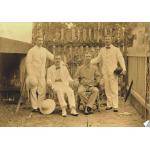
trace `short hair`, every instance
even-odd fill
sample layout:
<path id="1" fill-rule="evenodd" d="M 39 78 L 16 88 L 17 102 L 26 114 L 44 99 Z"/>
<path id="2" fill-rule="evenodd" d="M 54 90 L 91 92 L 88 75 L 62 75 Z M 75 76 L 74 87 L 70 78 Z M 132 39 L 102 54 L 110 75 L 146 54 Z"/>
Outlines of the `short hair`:
<path id="1" fill-rule="evenodd" d="M 59 57 L 61 58 L 61 55 L 56 53 L 54 56 L 54 58 Z"/>
<path id="2" fill-rule="evenodd" d="M 36 42 L 38 38 L 42 38 L 43 40 L 43 37 L 39 35 L 38 34 L 35 38 Z"/>
<path id="3" fill-rule="evenodd" d="M 104 38 L 108 37 L 112 38 L 112 35 L 108 34 L 107 33 L 104 37 Z"/>

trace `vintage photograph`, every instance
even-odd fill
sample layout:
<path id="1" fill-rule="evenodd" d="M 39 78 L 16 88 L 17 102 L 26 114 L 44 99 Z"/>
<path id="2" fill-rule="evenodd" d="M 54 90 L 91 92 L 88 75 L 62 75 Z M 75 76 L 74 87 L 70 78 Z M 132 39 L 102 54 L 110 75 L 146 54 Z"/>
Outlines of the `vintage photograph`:
<path id="1" fill-rule="evenodd" d="M 0 22 L 0 127 L 144 127 L 144 122 L 150 119 L 150 29 L 150 23 L 142 22 Z"/>

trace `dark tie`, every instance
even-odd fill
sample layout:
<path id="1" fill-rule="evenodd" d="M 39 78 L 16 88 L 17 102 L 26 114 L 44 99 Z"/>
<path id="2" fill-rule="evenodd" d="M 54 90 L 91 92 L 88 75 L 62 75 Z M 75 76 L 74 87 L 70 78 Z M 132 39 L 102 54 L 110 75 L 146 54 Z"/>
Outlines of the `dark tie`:
<path id="1" fill-rule="evenodd" d="M 107 48 L 106 46 L 106 49 L 110 49 L 109 45 Z"/>
<path id="2" fill-rule="evenodd" d="M 56 67 L 56 70 L 60 69 L 60 67 Z"/>

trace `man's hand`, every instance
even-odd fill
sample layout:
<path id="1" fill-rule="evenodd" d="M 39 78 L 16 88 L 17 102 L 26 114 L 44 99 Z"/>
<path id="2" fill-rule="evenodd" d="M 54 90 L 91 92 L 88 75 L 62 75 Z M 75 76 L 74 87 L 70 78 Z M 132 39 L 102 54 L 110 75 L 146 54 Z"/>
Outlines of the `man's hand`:
<path id="1" fill-rule="evenodd" d="M 121 73 L 122 75 L 126 75 L 126 70 L 123 70 Z"/>
<path id="2" fill-rule="evenodd" d="M 52 89 L 52 83 L 50 82 L 47 83 L 48 87 L 48 88 Z"/>
<path id="3" fill-rule="evenodd" d="M 72 89 L 74 86 L 74 81 L 70 81 L 69 84 L 69 85 Z"/>
<path id="4" fill-rule="evenodd" d="M 79 81 L 76 80 L 72 81 L 73 88 L 74 86 L 76 89 L 79 85 Z"/>
<path id="5" fill-rule="evenodd" d="M 102 86 L 104 86 L 104 79 L 100 79 L 99 85 Z"/>

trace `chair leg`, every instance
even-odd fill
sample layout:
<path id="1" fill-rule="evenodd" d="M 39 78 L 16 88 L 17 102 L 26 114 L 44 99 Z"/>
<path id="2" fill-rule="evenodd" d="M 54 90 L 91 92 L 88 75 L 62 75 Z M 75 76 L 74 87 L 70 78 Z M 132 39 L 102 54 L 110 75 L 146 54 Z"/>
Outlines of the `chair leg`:
<path id="1" fill-rule="evenodd" d="M 96 107 L 98 112 L 100 112 L 100 97 L 98 96 L 96 100 Z"/>
<path id="2" fill-rule="evenodd" d="M 81 100 L 78 94 L 77 97 L 77 109 L 80 110 L 80 104 Z"/>

